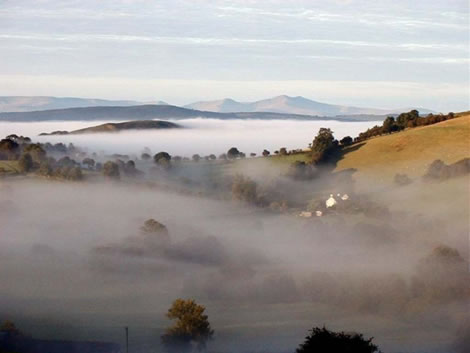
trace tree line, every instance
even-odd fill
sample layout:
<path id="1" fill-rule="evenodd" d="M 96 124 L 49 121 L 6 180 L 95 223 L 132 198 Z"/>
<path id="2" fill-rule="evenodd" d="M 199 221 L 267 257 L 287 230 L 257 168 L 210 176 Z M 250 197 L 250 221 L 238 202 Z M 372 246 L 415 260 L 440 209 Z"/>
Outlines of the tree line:
<path id="1" fill-rule="evenodd" d="M 409 112 L 402 113 L 396 117 L 388 116 L 384 121 L 381 126 L 377 125 L 361 133 L 354 139 L 354 143 L 361 142 L 376 136 L 379 136 L 385 134 L 389 134 L 401 131 L 407 128 L 412 128 L 422 126 L 430 125 L 455 118 L 456 116 L 452 111 L 445 115 L 441 114 L 436 115 L 434 114 L 430 114 L 424 117 L 420 117 L 418 110 L 412 110 Z"/>

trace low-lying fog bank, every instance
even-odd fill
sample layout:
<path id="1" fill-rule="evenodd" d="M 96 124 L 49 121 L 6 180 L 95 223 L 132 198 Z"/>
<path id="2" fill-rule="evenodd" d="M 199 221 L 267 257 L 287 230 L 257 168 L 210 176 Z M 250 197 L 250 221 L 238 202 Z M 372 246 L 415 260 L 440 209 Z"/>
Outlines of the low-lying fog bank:
<path id="1" fill-rule="evenodd" d="M 456 201 L 440 215 L 426 216 L 426 204 L 420 203 L 418 221 L 414 214 L 394 213 L 379 217 L 365 225 L 360 217 L 334 216 L 328 218 L 302 219 L 291 215 L 271 213 L 234 202 L 211 200 L 122 183 L 73 183 L 18 180 L 0 182 L 0 317 L 8 317 L 34 335 L 45 332 L 45 327 L 61 327 L 60 337 L 51 329 L 48 337 L 74 339 L 78 326 L 102 340 L 117 336 L 123 326 L 130 326 L 133 353 L 158 352 L 159 335 L 168 322 L 163 315 L 176 297 L 193 298 L 205 305 L 216 334 L 211 350 L 219 352 L 292 352 L 312 326 L 326 326 L 339 330 L 356 330 L 372 337 L 384 352 L 450 352 L 458 336 L 467 337 L 461 325 L 469 311 L 465 295 L 466 264 L 462 267 L 466 250 L 459 257 L 439 244 L 461 249 L 469 230 L 467 221 L 453 214 L 452 208 L 466 207 L 464 197 Z M 153 218 L 167 226 L 168 234 L 150 239 L 140 228 L 148 218 Z"/>
<path id="2" fill-rule="evenodd" d="M 273 151 L 282 147 L 289 149 L 306 148 L 320 127 L 328 127 L 333 130 L 337 139 L 349 135 L 353 137 L 379 122 L 343 122 L 331 120 L 325 121 L 265 120 L 228 120 L 206 119 L 200 118 L 174 121 L 187 129 L 148 131 L 132 131 L 108 134 L 96 134 L 61 136 L 37 136 L 42 132 L 69 131 L 93 126 L 112 121 L 101 121 L 85 122 L 81 121 L 24 123 L 0 122 L 0 136 L 6 136 L 13 133 L 31 137 L 35 142 L 67 143 L 71 142 L 77 146 L 95 151 L 103 151 L 107 153 L 135 154 L 139 155 L 146 146 L 153 152 L 166 151 L 172 155 L 191 156 L 196 153 L 204 155 L 213 153 L 217 155 L 225 152 L 231 147 L 235 146 L 248 155 L 253 152 L 259 155 L 265 149 Z"/>

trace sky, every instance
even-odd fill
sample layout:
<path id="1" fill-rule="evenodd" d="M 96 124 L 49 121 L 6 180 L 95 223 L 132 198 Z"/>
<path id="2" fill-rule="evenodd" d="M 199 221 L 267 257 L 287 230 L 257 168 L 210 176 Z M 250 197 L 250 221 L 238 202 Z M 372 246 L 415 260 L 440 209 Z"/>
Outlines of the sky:
<path id="1" fill-rule="evenodd" d="M 163 100 L 171 104 L 186 104 L 194 101 L 230 98 L 243 101 L 251 101 L 283 94 L 301 96 L 328 103 L 383 108 L 424 107 L 440 111 L 460 111 L 470 109 L 469 1 L 465 0 L 386 0 L 376 1 L 354 0 L 242 0 L 236 1 L 214 0 L 112 0 L 0 0 L 0 95 L 44 95 L 151 101 Z"/>

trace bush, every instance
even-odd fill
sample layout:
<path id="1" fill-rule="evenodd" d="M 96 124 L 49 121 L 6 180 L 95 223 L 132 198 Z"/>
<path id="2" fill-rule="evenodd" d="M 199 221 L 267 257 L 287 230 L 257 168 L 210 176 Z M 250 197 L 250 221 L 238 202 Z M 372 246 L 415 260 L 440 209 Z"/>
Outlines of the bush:
<path id="1" fill-rule="evenodd" d="M 313 165 L 309 164 L 304 163 L 306 162 L 300 161 L 296 161 L 290 165 L 287 175 L 288 176 L 294 179 L 301 180 L 308 180 L 314 178 L 316 175 L 316 169 Z"/>
<path id="2" fill-rule="evenodd" d="M 446 165 L 442 160 L 436 160 L 432 162 L 423 178 L 426 181 L 443 181 L 452 178 L 463 176 L 470 173 L 470 158 L 465 158 L 455 163 L 450 165 Z"/>
<path id="3" fill-rule="evenodd" d="M 412 183 L 412 180 L 405 174 L 396 174 L 394 178 L 395 185 L 396 184 L 400 186 L 404 186 Z"/>
<path id="4" fill-rule="evenodd" d="M 378 347 L 372 343 L 372 339 L 364 339 L 363 334 L 354 333 L 334 332 L 327 329 L 325 327 L 321 328 L 316 327 L 311 330 L 311 334 L 307 336 L 304 343 L 297 348 L 296 353 L 321 353 L 325 352 L 344 353 L 370 353 L 379 352 Z"/>
<path id="5" fill-rule="evenodd" d="M 249 178 L 242 175 L 237 175 L 234 179 L 232 186 L 232 195 L 233 199 L 247 202 L 252 203 L 256 203 L 257 199 L 257 185 L 254 181 Z"/>

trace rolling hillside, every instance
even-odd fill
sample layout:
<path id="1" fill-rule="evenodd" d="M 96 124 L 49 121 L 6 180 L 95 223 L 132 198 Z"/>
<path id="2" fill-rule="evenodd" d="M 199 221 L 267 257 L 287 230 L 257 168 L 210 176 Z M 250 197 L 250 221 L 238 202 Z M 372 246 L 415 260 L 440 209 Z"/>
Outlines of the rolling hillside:
<path id="1" fill-rule="evenodd" d="M 146 120 L 141 121 L 132 121 L 120 123 L 107 123 L 95 126 L 72 131 L 69 132 L 65 131 L 57 131 L 50 133 L 41 133 L 40 136 L 55 135 L 81 134 L 94 133 L 113 133 L 122 131 L 133 130 L 146 130 L 163 129 L 180 128 L 181 126 L 172 122 L 164 121 Z"/>
<path id="2" fill-rule="evenodd" d="M 418 177 L 423 175 L 430 163 L 439 158 L 446 163 L 452 163 L 470 156 L 470 114 L 466 114 L 460 117 L 432 125 L 410 129 L 390 135 L 377 137 L 351 146 L 346 150 L 342 159 L 338 162 L 336 170 L 339 171 L 351 168 L 357 169 L 357 176 L 366 175 L 374 176 L 384 180 L 391 180 L 396 173 L 404 173 L 412 177 Z"/>

